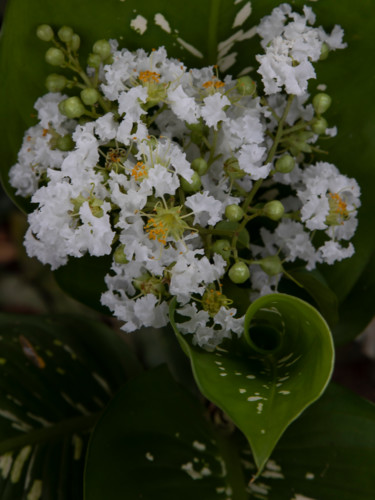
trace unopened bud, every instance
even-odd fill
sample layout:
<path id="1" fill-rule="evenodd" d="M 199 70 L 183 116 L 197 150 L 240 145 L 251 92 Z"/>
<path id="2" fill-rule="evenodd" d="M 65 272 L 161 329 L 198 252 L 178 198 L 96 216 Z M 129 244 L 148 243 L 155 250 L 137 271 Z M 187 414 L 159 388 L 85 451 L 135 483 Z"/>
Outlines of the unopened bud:
<path id="1" fill-rule="evenodd" d="M 78 97 L 74 96 L 61 101 L 59 105 L 59 109 L 61 113 L 69 118 L 78 118 L 85 113 L 85 109 L 82 102 Z"/>
<path id="2" fill-rule="evenodd" d="M 193 174 L 190 182 L 183 178 L 180 178 L 180 183 L 181 187 L 186 193 L 195 192 L 199 190 L 201 186 L 201 179 L 197 172 L 194 172 Z"/>
<path id="3" fill-rule="evenodd" d="M 63 90 L 65 88 L 67 81 L 66 77 L 64 75 L 54 74 L 56 73 L 48 75 L 48 76 L 46 80 L 45 85 L 48 91 L 51 92 L 59 92 Z"/>
<path id="4" fill-rule="evenodd" d="M 289 173 L 294 169 L 295 165 L 295 161 L 293 157 L 288 154 L 286 154 L 276 160 L 275 164 L 275 168 L 277 172 L 284 173 Z"/>
<path id="5" fill-rule="evenodd" d="M 225 215 L 228 220 L 232 222 L 236 222 L 240 221 L 243 217 L 244 216 L 244 212 L 242 208 L 238 205 L 236 204 L 230 204 L 232 205 L 228 205 L 225 209 Z"/>
<path id="6" fill-rule="evenodd" d="M 61 41 L 65 43 L 70 43 L 74 34 L 74 33 L 72 28 L 68 26 L 62 26 L 58 31 L 58 36 Z"/>
<path id="7" fill-rule="evenodd" d="M 36 34 L 37 36 L 40 40 L 48 42 L 52 40 L 54 36 L 54 33 L 51 27 L 52 26 L 46 25 L 48 24 L 44 24 L 37 27 Z"/>
<path id="8" fill-rule="evenodd" d="M 45 58 L 46 62 L 52 65 L 57 66 L 61 66 L 64 64 L 65 60 L 64 53 L 59 49 L 55 47 L 51 47 L 46 51 Z"/>
<path id="9" fill-rule="evenodd" d="M 111 47 L 108 41 L 104 39 L 95 42 L 93 46 L 93 53 L 99 55 L 102 61 L 108 58 L 111 54 Z"/>
<path id="10" fill-rule="evenodd" d="M 314 97 L 312 101 L 314 109 L 318 115 L 325 113 L 325 111 L 327 111 L 331 104 L 332 100 L 330 96 L 328 94 L 324 93 L 319 93 L 314 96 Z"/>
<path id="11" fill-rule="evenodd" d="M 278 200 L 274 200 L 265 204 L 263 208 L 263 214 L 269 218 L 275 221 L 276 221 L 282 218 L 284 214 L 284 208 L 283 204 L 279 201 Z"/>
<path id="12" fill-rule="evenodd" d="M 99 93 L 96 89 L 92 88 L 86 88 L 81 91 L 80 95 L 82 102 L 86 105 L 93 105 L 98 101 L 99 97 Z"/>
<path id="13" fill-rule="evenodd" d="M 316 118 L 311 125 L 311 130 L 312 128 L 313 132 L 319 135 L 324 134 L 328 126 L 328 124 L 325 118 L 320 116 L 321 117 Z"/>
<path id="14" fill-rule="evenodd" d="M 256 88 L 256 85 L 254 81 L 248 76 L 243 76 L 239 78 L 238 78 L 237 82 L 236 87 L 239 93 L 243 95 L 251 95 L 255 92 Z"/>

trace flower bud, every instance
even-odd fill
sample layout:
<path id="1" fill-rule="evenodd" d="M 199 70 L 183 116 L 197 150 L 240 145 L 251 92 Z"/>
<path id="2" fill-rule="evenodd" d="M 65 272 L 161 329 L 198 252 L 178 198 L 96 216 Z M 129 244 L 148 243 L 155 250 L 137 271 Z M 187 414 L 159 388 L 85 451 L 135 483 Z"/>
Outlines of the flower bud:
<path id="1" fill-rule="evenodd" d="M 61 66 L 64 64 L 65 60 L 64 54 L 61 49 L 55 48 L 56 47 L 51 47 L 46 51 L 45 58 L 46 62 L 52 65 L 57 66 Z"/>
<path id="2" fill-rule="evenodd" d="M 280 201 L 276 200 L 274 200 L 265 204 L 263 208 L 263 214 L 269 218 L 275 221 L 277 221 L 283 217 L 284 213 L 284 209 L 283 205 Z"/>
<path id="3" fill-rule="evenodd" d="M 48 24 L 44 24 L 37 27 L 36 34 L 37 36 L 40 40 L 48 42 L 52 40 L 54 36 L 54 33 L 51 27 L 52 26 L 46 25 Z"/>
<path id="4" fill-rule="evenodd" d="M 49 92 L 59 92 L 63 90 L 66 85 L 67 81 L 66 77 L 63 75 L 61 75 L 53 73 L 53 74 L 48 75 L 45 84 L 46 87 Z"/>
<path id="5" fill-rule="evenodd" d="M 225 239 L 219 239 L 221 240 L 216 240 L 211 247 L 212 252 L 221 255 L 225 260 L 229 260 L 229 259 L 231 255 L 231 246 L 229 241 Z"/>
<path id="6" fill-rule="evenodd" d="M 284 173 L 289 173 L 294 169 L 295 165 L 295 161 L 293 157 L 288 154 L 286 154 L 276 160 L 275 164 L 275 168 L 277 172 Z"/>
<path id="7" fill-rule="evenodd" d="M 319 135 L 324 134 L 328 126 L 328 124 L 325 118 L 323 117 L 319 117 L 315 119 L 314 119 L 312 124 L 311 126 L 311 130 L 312 128 L 313 132 Z"/>
<path id="8" fill-rule="evenodd" d="M 57 32 L 59 38 L 62 42 L 67 43 L 71 42 L 74 33 L 72 28 L 68 26 L 63 26 L 58 30 L 58 34 Z"/>
<path id="9" fill-rule="evenodd" d="M 98 101 L 99 97 L 99 93 L 96 89 L 92 88 L 86 88 L 81 91 L 80 95 L 82 102 L 86 105 L 93 105 Z"/>
<path id="10" fill-rule="evenodd" d="M 59 137 L 56 142 L 56 146 L 59 150 L 64 151 L 70 151 L 74 148 L 75 144 L 70 134 L 65 134 L 67 135 L 61 136 Z"/>
<path id="11" fill-rule="evenodd" d="M 255 92 L 256 88 L 256 85 L 254 81 L 248 76 L 243 76 L 239 78 L 238 78 L 237 82 L 236 87 L 239 93 L 243 95 L 251 95 Z"/>
<path id="12" fill-rule="evenodd" d="M 225 209 L 225 215 L 228 220 L 233 222 L 237 222 L 241 220 L 242 219 L 244 215 L 244 211 L 243 210 L 239 205 L 235 204 L 230 204 L 232 205 L 228 205 Z"/>
<path id="13" fill-rule="evenodd" d="M 199 190 L 201 186 L 201 181 L 200 177 L 197 172 L 193 172 L 192 178 L 190 182 L 183 178 L 180 178 L 180 183 L 181 187 L 185 192 L 190 193 L 195 192 Z"/>
<path id="14" fill-rule="evenodd" d="M 104 39 L 95 42 L 93 46 L 93 53 L 99 55 L 102 61 L 108 58 L 111 54 L 111 47 L 108 41 Z"/>
<path id="15" fill-rule="evenodd" d="M 233 283 L 240 284 L 245 282 L 250 276 L 250 272 L 248 266 L 243 262 L 237 262 L 229 269 L 228 273 L 229 277 Z"/>
<path id="16" fill-rule="evenodd" d="M 331 104 L 332 100 L 330 96 L 328 94 L 324 93 L 319 93 L 314 96 L 314 97 L 312 101 L 314 109 L 318 115 L 322 114 L 326 111 L 327 111 Z"/>
<path id="17" fill-rule="evenodd" d="M 262 270 L 270 276 L 273 276 L 279 274 L 283 272 L 283 267 L 280 258 L 276 255 L 266 257 L 256 262 L 260 265 L 260 266 Z"/>
<path id="18" fill-rule="evenodd" d="M 197 158 L 193 160 L 191 164 L 192 169 L 194 170 L 201 176 L 203 175 L 207 172 L 208 168 L 207 162 L 202 158 Z"/>
<path id="19" fill-rule="evenodd" d="M 114 260 L 117 264 L 125 264 L 129 262 L 124 252 L 125 245 L 121 244 L 116 249 L 113 256 Z"/>
<path id="20" fill-rule="evenodd" d="M 79 49 L 80 45 L 80 39 L 79 35 L 74 33 L 71 40 L 70 45 L 71 50 L 76 51 Z"/>
<path id="21" fill-rule="evenodd" d="M 322 44 L 320 57 L 319 60 L 321 61 L 327 59 L 330 51 L 329 47 L 324 41 Z"/>
<path id="22" fill-rule="evenodd" d="M 90 53 L 87 60 L 87 65 L 94 68 L 99 68 L 101 63 L 101 57 L 97 54 Z"/>
<path id="23" fill-rule="evenodd" d="M 61 113 L 69 118 L 78 118 L 86 112 L 81 100 L 78 97 L 74 96 L 61 101 L 59 105 L 59 109 Z"/>

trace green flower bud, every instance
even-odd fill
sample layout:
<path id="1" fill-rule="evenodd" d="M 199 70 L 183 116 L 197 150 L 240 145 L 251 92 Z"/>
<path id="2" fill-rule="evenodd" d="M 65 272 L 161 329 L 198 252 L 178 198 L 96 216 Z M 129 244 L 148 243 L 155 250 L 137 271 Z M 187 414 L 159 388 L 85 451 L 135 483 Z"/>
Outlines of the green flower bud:
<path id="1" fill-rule="evenodd" d="M 319 60 L 322 60 L 320 61 L 327 59 L 330 51 L 329 47 L 324 41 L 321 48 L 321 52 Z"/>
<path id="2" fill-rule="evenodd" d="M 96 89 L 92 88 L 86 88 L 81 91 L 80 95 L 81 99 L 85 105 L 94 105 L 98 100 L 100 96 L 99 92 Z"/>
<path id="3" fill-rule="evenodd" d="M 72 28 L 68 26 L 62 26 L 58 31 L 58 36 L 61 41 L 65 43 L 70 43 L 74 34 L 74 33 Z"/>
<path id="4" fill-rule="evenodd" d="M 183 178 L 180 178 L 180 185 L 183 190 L 188 193 L 190 193 L 195 192 L 199 190 L 201 186 L 201 179 L 198 173 L 194 172 L 192 176 L 192 178 L 190 182 Z"/>
<path id="5" fill-rule="evenodd" d="M 207 162 L 202 158 L 197 158 L 193 160 L 191 164 L 192 169 L 194 170 L 201 176 L 203 175 L 207 172 L 208 168 Z"/>
<path id="6" fill-rule="evenodd" d="M 237 262 L 229 269 L 228 273 L 229 277 L 233 283 L 240 284 L 245 282 L 250 276 L 250 272 L 248 266 L 243 262 Z"/>
<path id="7" fill-rule="evenodd" d="M 125 245 L 121 244 L 123 245 L 118 246 L 115 251 L 113 257 L 114 257 L 114 261 L 119 264 L 125 264 L 129 262 L 124 252 Z"/>
<path id="8" fill-rule="evenodd" d="M 46 25 L 48 24 L 44 24 L 37 27 L 36 34 L 37 36 L 40 40 L 48 42 L 52 40 L 54 36 L 54 33 L 51 27 L 52 26 Z"/>
<path id="9" fill-rule="evenodd" d="M 69 118 L 78 118 L 85 113 L 85 109 L 82 102 L 78 97 L 74 96 L 66 99 L 59 104 L 59 108 L 60 112 Z"/>
<path id="10" fill-rule="evenodd" d="M 230 204 L 232 205 L 228 205 L 225 209 L 225 215 L 228 220 L 233 222 L 237 222 L 241 220 L 242 219 L 244 215 L 244 211 L 243 210 L 240 206 L 235 204 Z"/>
<path id="11" fill-rule="evenodd" d="M 80 45 L 80 38 L 78 34 L 73 34 L 70 44 L 70 46 L 71 50 L 76 51 L 79 49 Z"/>
<path id="12" fill-rule="evenodd" d="M 87 60 L 87 65 L 94 68 L 99 68 L 101 63 L 101 59 L 99 55 L 97 54 L 90 53 Z"/>
<path id="13" fill-rule="evenodd" d="M 272 255 L 274 256 L 269 256 L 257 261 L 257 264 L 259 264 L 262 270 L 268 274 L 269 276 L 273 276 L 283 272 L 283 267 L 280 258 L 276 255 Z"/>
<path id="14" fill-rule="evenodd" d="M 225 260 L 229 260 L 229 259 L 231 255 L 231 246 L 229 241 L 225 239 L 219 239 L 221 240 L 216 240 L 211 247 L 212 252 L 221 255 Z"/>
<path id="15" fill-rule="evenodd" d="M 280 201 L 276 200 L 274 200 L 265 204 L 263 208 L 263 214 L 269 218 L 275 221 L 277 221 L 283 217 L 284 213 L 284 209 L 283 205 Z"/>
<path id="16" fill-rule="evenodd" d="M 311 130 L 312 128 L 313 132 L 319 135 L 324 134 L 328 126 L 328 124 L 325 118 L 323 117 L 319 117 L 315 119 L 314 119 L 312 124 L 311 126 Z"/>
<path id="17" fill-rule="evenodd" d="M 239 78 L 238 78 L 237 82 L 236 87 L 239 93 L 243 95 L 251 95 L 255 92 L 256 88 L 256 85 L 254 81 L 248 76 L 243 76 Z"/>
<path id="18" fill-rule="evenodd" d="M 104 60 L 110 56 L 111 54 L 111 47 L 108 41 L 104 39 L 95 42 L 93 46 L 93 53 L 99 55 L 102 60 Z"/>
<path id="19" fill-rule="evenodd" d="M 328 94 L 324 93 L 319 93 L 314 96 L 314 97 L 312 101 L 314 109 L 318 115 L 322 114 L 326 111 L 327 111 L 331 104 L 332 100 L 330 96 Z"/>
<path id="20" fill-rule="evenodd" d="M 275 168 L 277 172 L 284 173 L 288 173 L 292 171 L 294 169 L 295 165 L 295 161 L 293 157 L 288 154 L 286 154 L 276 160 L 275 164 Z"/>
<path id="21" fill-rule="evenodd" d="M 234 180 L 242 178 L 246 175 L 244 171 L 240 168 L 238 160 L 234 157 L 232 157 L 225 161 L 224 166 L 224 170 L 228 176 L 229 177 L 233 180 Z"/>
<path id="22" fill-rule="evenodd" d="M 66 85 L 67 81 L 66 77 L 62 75 L 56 74 L 49 74 L 46 80 L 45 85 L 48 91 L 51 92 L 59 92 L 63 90 Z"/>
<path id="23" fill-rule="evenodd" d="M 65 60 L 64 53 L 59 49 L 54 47 L 50 47 L 46 52 L 45 57 L 46 62 L 52 65 L 57 66 L 61 66 L 64 64 Z"/>
<path id="24" fill-rule="evenodd" d="M 74 148 L 75 144 L 70 134 L 65 134 L 67 135 L 61 136 L 59 137 L 56 142 L 56 146 L 59 150 L 64 151 L 70 151 Z"/>

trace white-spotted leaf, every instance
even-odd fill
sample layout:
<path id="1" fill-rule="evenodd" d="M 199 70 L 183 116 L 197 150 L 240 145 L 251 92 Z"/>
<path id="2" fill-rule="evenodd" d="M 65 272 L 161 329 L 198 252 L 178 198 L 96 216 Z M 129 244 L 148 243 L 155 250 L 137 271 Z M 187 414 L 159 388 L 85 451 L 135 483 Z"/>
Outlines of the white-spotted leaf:
<path id="1" fill-rule="evenodd" d="M 84 500 L 117 500 L 122 497 L 128 500 L 150 499 L 155 500 L 190 500 L 194 499 L 215 500 L 247 500 L 246 486 L 243 477 L 237 448 L 228 440 L 219 435 L 205 417 L 200 403 L 174 381 L 165 366 L 147 372 L 127 383 L 111 402 L 95 428 L 90 441 L 86 460 Z"/>
<path id="2" fill-rule="evenodd" d="M 322 394 L 330 378 L 333 366 L 334 354 L 331 333 L 326 323 L 318 311 L 305 302 L 292 296 L 281 294 L 270 294 L 255 301 L 248 309 L 245 319 L 245 332 L 241 339 L 233 339 L 216 348 L 215 352 L 208 352 L 191 344 L 188 336 L 184 336 L 179 332 L 175 316 L 175 303 L 171 307 L 172 323 L 179 340 L 190 359 L 194 375 L 200 389 L 205 396 L 229 415 L 232 420 L 246 436 L 250 444 L 259 472 L 263 469 L 281 435 L 290 423 L 298 417 L 302 411 Z"/>
<path id="3" fill-rule="evenodd" d="M 40 317 L 0 314 L 0 499 L 5 500 L 34 500 L 56 498 L 63 500 L 80 500 L 82 496 L 82 478 L 85 454 L 89 433 L 107 403 L 120 384 L 140 370 L 139 364 L 115 333 L 100 323 L 75 316 Z"/>

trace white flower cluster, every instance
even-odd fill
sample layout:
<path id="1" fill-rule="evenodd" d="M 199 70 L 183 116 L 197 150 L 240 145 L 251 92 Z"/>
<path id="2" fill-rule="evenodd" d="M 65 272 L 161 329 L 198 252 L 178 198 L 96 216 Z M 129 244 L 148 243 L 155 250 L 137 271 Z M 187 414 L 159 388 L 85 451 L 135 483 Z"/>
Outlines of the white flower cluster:
<path id="1" fill-rule="evenodd" d="M 330 36 L 320 28 L 306 27 L 315 20 L 310 8 L 304 8 L 304 17 L 291 12 L 289 5 L 282 5 L 260 23 L 259 30 L 266 54 L 258 56 L 266 94 L 273 94 L 267 102 L 256 95 L 255 84 L 247 77 L 235 80 L 228 76 L 221 82 L 213 67 L 189 70 L 179 61 L 168 58 L 164 47 L 151 52 L 118 50 L 113 42 L 113 61 L 101 68 L 100 92 L 107 107 L 88 119 L 71 120 L 61 112 L 67 96 L 56 93 L 46 94 L 36 102 L 39 123 L 26 132 L 17 163 L 11 170 L 10 179 L 18 194 L 38 205 L 30 216 L 25 242 L 28 253 L 55 269 L 66 263 L 69 257 L 113 255 L 113 265 L 106 279 L 107 290 L 102 297 L 102 303 L 124 322 L 123 329 L 129 332 L 145 326 L 162 327 L 168 323 L 168 304 L 173 297 L 178 303 L 178 313 L 187 320 L 180 323 L 181 332 L 194 334 L 193 342 L 210 350 L 233 333 L 242 334 L 243 321 L 224 292 L 222 282 L 227 273 L 234 283 L 245 283 L 255 297 L 275 290 L 284 270 L 280 262 L 306 261 L 307 270 L 322 262 L 332 263 L 353 254 L 352 244 L 345 244 L 355 232 L 359 193 L 358 183 L 340 174 L 334 165 L 326 163 L 308 164 L 307 158 L 319 136 L 310 130 L 315 111 L 308 102 L 307 80 L 315 76 L 310 62 L 318 59 L 324 41 L 331 48 L 343 48 L 341 30 L 336 27 Z M 288 148 L 298 159 L 296 166 L 286 171 L 276 166 Z M 70 137 L 74 147 L 58 149 L 59 138 Z M 318 247 L 312 239 L 317 230 L 324 234 L 323 242 Z M 280 200 L 279 188 L 289 191 L 289 196 Z M 250 246 L 248 231 L 256 218 Z M 270 257 L 277 264 L 276 268 L 269 268 Z M 283 85 L 290 97 L 280 94 Z M 258 221 L 267 223 L 259 228 Z"/>

